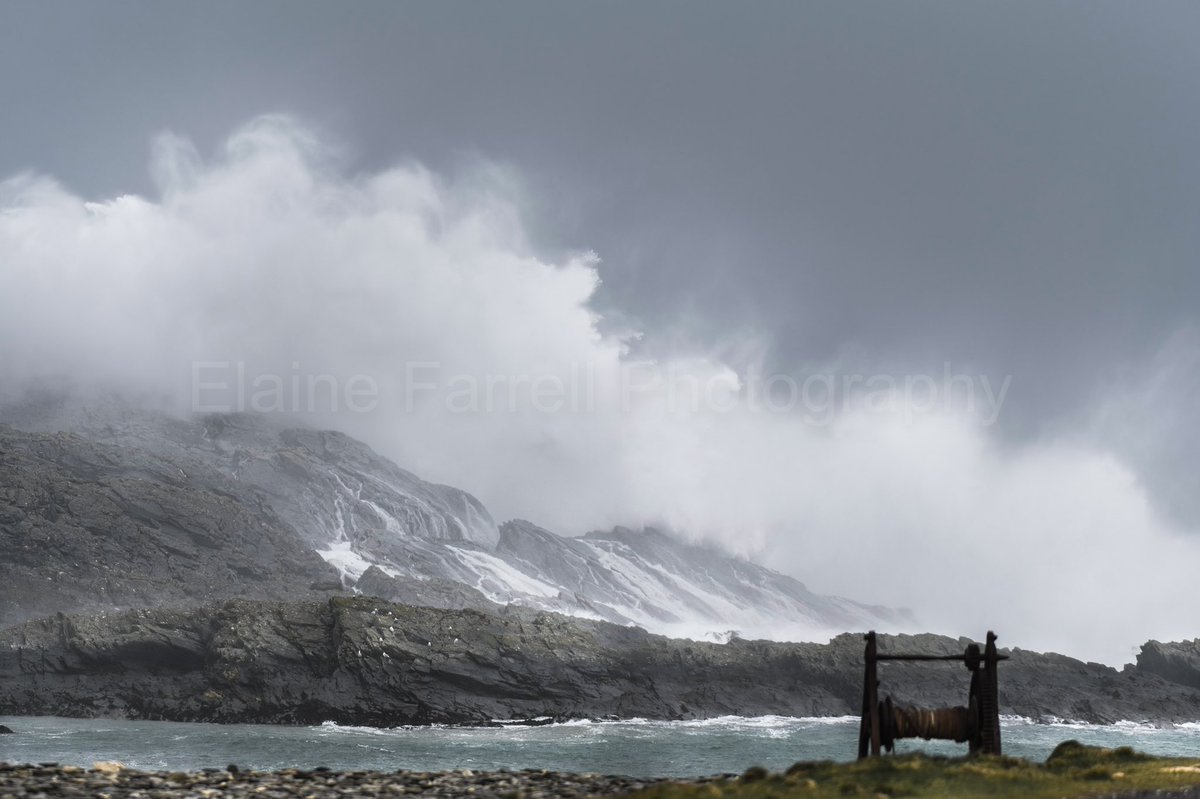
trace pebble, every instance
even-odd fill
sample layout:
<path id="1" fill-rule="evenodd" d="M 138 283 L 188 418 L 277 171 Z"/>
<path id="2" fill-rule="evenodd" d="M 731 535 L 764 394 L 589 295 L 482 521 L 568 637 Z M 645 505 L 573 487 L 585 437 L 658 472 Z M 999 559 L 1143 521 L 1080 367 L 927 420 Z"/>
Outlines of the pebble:
<path id="1" fill-rule="evenodd" d="M 292 797 L 308 799 L 344 799 L 348 796 L 375 797 L 406 795 L 484 799 L 563 799 L 625 794 L 669 780 L 531 770 L 487 772 L 468 769 L 440 772 L 411 772 L 333 771 L 325 767 L 264 772 L 244 770 L 232 764 L 224 770 L 210 769 L 194 772 L 144 772 L 107 762 L 90 769 L 53 764 L 19 765 L 0 762 L 0 799 L 32 799 L 49 796 L 82 796 L 112 799 L 254 799 Z M 687 781 L 693 784 L 703 784 L 730 777 L 721 775 Z"/>
<path id="2" fill-rule="evenodd" d="M 467 797 L 478 799 L 581 799 L 585 797 L 622 795 L 671 780 L 533 770 L 488 772 L 465 769 L 441 772 L 411 772 L 333 771 L 325 767 L 262 772 L 244 770 L 232 764 L 223 770 L 209 768 L 196 772 L 142 772 L 114 762 L 96 763 L 100 768 L 85 769 L 51 763 L 18 765 L 0 762 L 0 799 L 45 799 L 49 797 L 73 797 L 103 799 L 346 799 L 350 797 L 394 797 L 398 796 Z M 1200 799 L 1200 787 L 1173 791 L 1137 791 L 1109 794 L 1110 799 Z M 738 778 L 728 774 L 678 781 L 699 785 Z M 748 773 L 740 778 L 753 780 L 761 775 Z"/>

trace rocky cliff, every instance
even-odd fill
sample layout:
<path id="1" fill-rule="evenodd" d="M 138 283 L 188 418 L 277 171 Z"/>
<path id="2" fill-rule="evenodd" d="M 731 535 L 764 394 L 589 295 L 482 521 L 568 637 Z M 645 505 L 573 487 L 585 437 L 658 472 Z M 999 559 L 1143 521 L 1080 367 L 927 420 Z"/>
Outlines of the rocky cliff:
<path id="1" fill-rule="evenodd" d="M 750 562 L 652 530 L 618 530 L 569 539 L 520 520 L 498 525 L 481 502 L 460 489 L 424 481 L 346 434 L 289 426 L 286 418 L 239 414 L 181 418 L 147 412 L 118 401 L 87 404 L 51 395 L 0 411 L 0 462 L 0 551 L 19 553 L 15 560 L 0 559 L 0 625 L 49 613 L 236 597 L 292 599 L 335 593 L 371 594 L 406 602 L 453 608 L 509 604 L 640 625 L 656 632 L 696 636 L 730 629 L 802 640 L 869 626 L 912 626 L 907 614 L 808 591 L 801 582 Z"/>
<path id="2" fill-rule="evenodd" d="M 55 616 L 0 631 L 0 714 L 49 714 L 230 722 L 340 723 L 382 725 L 445 722 L 479 723 L 497 719 L 604 717 L 695 718 L 732 714 L 856 715 L 861 701 L 862 637 L 848 633 L 825 645 L 736 640 L 726 645 L 669 639 L 636 628 L 513 607 L 494 612 L 420 608 L 359 597 L 300 603 L 232 601 L 191 610 L 134 611 L 91 617 Z M 1001 666 L 1000 698 L 1002 713 L 1108 722 L 1123 719 L 1172 721 L 1200 719 L 1200 691 L 1130 666 L 1124 672 L 1063 657 L 1016 650 Z M 882 690 L 905 702 L 929 706 L 962 704 L 969 679 L 961 665 L 887 663 L 881 670 Z M 881 651 L 960 653 L 966 641 L 923 635 L 880 638 Z"/>
<path id="3" fill-rule="evenodd" d="M 1200 690 L 1200 638 L 1191 641 L 1164 643 L 1150 641 L 1143 645 L 1137 657 L 1137 667 L 1140 671 L 1158 675 L 1170 681 Z"/>
<path id="4" fill-rule="evenodd" d="M 189 605 L 232 596 L 295 599 L 341 588 L 337 572 L 304 544 L 252 489 L 202 464 L 188 463 L 186 469 L 176 462 L 144 451 L 110 446 L 69 433 L 31 434 L 0 428 L 0 625 L 60 611 L 156 605 Z"/>

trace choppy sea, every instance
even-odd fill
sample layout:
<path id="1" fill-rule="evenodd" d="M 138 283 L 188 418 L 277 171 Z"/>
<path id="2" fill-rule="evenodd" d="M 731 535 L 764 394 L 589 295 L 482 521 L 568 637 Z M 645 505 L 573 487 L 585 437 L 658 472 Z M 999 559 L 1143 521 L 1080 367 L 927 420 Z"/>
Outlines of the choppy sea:
<path id="1" fill-rule="evenodd" d="M 544 769 L 639 776 L 692 776 L 742 771 L 753 764 L 779 771 L 799 760 L 852 760 L 856 750 L 858 718 L 801 718 L 768 716 L 751 718 L 726 717 L 700 721 L 669 722 L 638 720 L 476 728 L 433 726 L 384 729 L 327 724 L 297 727 L 15 717 L 0 717 L 17 734 L 0 736 L 0 762 L 51 762 L 87 766 L 98 760 L 116 760 L 134 768 L 158 770 L 195 770 L 236 764 L 244 768 L 263 769 L 327 767 L 348 770 Z M 1058 743 L 1070 739 L 1110 747 L 1128 745 L 1151 754 L 1200 757 L 1200 723 L 1158 727 L 1130 722 L 1107 725 L 1035 722 L 1009 717 L 1002 722 L 1004 753 L 1037 760 L 1044 759 Z M 965 753 L 965 746 L 936 742 L 904 741 L 897 751 L 922 750 L 946 754 Z"/>

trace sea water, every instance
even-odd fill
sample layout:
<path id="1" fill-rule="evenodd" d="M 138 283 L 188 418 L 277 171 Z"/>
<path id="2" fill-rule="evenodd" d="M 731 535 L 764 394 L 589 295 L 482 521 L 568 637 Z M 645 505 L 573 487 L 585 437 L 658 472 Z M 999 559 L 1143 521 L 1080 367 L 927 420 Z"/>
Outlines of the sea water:
<path id="1" fill-rule="evenodd" d="M 344 770 L 542 769 L 640 776 L 691 776 L 740 772 L 753 764 L 779 771 L 800 760 L 850 760 L 856 755 L 858 718 L 800 718 L 767 716 L 754 718 L 726 717 L 700 721 L 660 721 L 574 722 L 536 726 L 512 725 L 482 728 L 434 726 L 384 729 L 326 724 L 311 726 L 232 725 L 50 718 L 0 717 L 17 734 L 0 736 L 0 762 L 52 762 L 85 766 L 99 760 L 115 760 L 136 768 L 152 770 L 195 770 L 235 765 L 258 770 L 325 767 Z M 1004 753 L 1036 760 L 1044 760 L 1058 743 L 1069 739 L 1109 747 L 1128 745 L 1152 754 L 1200 758 L 1200 723 L 1159 727 L 1143 724 L 1090 725 L 1065 723 L 1036 723 L 1015 717 L 1001 721 Z M 965 746 L 938 742 L 902 741 L 897 751 L 921 750 L 943 754 L 965 754 Z"/>

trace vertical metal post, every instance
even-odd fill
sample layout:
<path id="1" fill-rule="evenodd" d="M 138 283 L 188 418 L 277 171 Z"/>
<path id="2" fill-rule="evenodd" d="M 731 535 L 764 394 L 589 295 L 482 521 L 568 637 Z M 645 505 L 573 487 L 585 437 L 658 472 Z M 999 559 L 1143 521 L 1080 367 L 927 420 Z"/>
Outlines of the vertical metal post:
<path id="1" fill-rule="evenodd" d="M 863 702 L 859 741 L 859 758 L 865 758 L 869 755 L 879 755 L 881 750 L 880 720 L 879 718 L 877 666 L 877 644 L 875 631 L 869 631 L 866 636 Z"/>
<path id="2" fill-rule="evenodd" d="M 981 749 L 984 754 L 1002 754 L 998 707 L 998 678 L 997 674 L 998 654 L 996 645 L 997 635 L 989 630 L 984 655 L 981 706 Z"/>
<path id="3" fill-rule="evenodd" d="M 968 710 L 971 721 L 969 744 L 969 754 L 973 755 L 978 753 L 981 748 L 981 737 L 982 722 L 980 709 L 981 705 L 982 689 L 981 684 L 983 679 L 980 668 L 982 659 L 979 646 L 973 643 L 967 646 L 964 655 L 964 662 L 971 675 L 968 696 Z"/>

